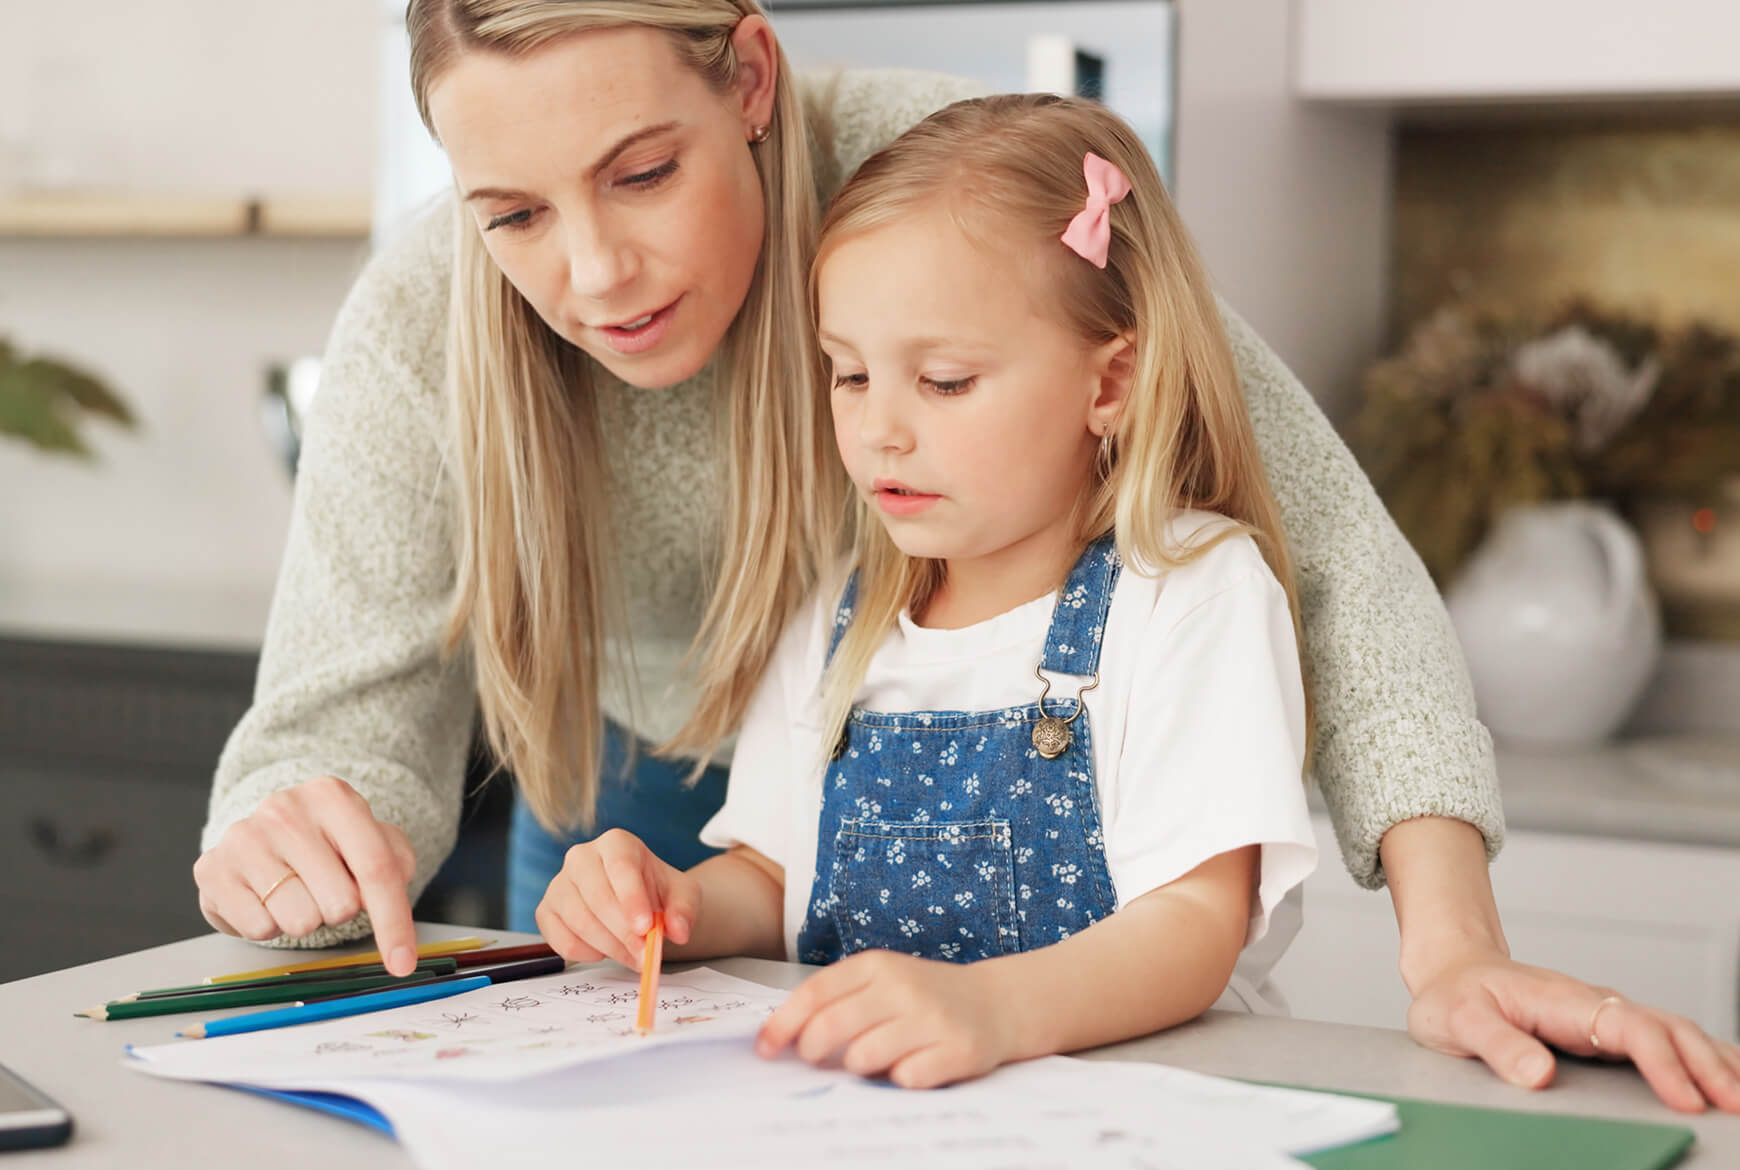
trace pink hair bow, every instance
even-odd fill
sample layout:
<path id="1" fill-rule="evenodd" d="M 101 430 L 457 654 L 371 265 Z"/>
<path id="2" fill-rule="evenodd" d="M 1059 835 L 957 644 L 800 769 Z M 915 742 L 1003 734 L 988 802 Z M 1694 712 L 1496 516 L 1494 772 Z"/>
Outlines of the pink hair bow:
<path id="1" fill-rule="evenodd" d="M 1102 269 L 1106 268 L 1110 239 L 1109 209 L 1112 205 L 1121 201 L 1131 192 L 1130 183 L 1116 165 L 1092 152 L 1084 156 L 1083 170 L 1087 185 L 1087 195 L 1085 207 L 1074 217 L 1061 237 L 1063 243 L 1085 259 Z"/>

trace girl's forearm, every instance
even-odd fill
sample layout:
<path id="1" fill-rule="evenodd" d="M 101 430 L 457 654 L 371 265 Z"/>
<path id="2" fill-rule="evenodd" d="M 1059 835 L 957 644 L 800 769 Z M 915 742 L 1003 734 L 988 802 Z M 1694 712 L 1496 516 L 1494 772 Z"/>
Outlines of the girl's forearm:
<path id="1" fill-rule="evenodd" d="M 700 907 L 690 939 L 680 946 L 666 941 L 664 954 L 671 959 L 698 959 L 729 955 L 741 955 L 774 959 L 784 959 L 783 906 L 783 870 L 756 852 L 740 847 L 705 860 L 688 871 L 701 887 Z"/>
<path id="2" fill-rule="evenodd" d="M 1007 1008 L 1013 1050 L 1005 1059 L 1016 1060 L 1097 1046 L 1153 1032 L 1192 1019 L 1211 1006 L 1225 988 L 1245 939 L 1257 854 L 1255 847 L 1218 856 L 1175 884 L 1157 889 L 1079 934 L 1047 947 L 974 964 L 974 971 L 985 980 L 987 993 Z"/>
<path id="3" fill-rule="evenodd" d="M 1419 817 L 1395 824 L 1385 834 L 1378 847 L 1395 911 L 1400 939 L 1398 968 L 1411 993 L 1416 994 L 1444 967 L 1471 953 L 1509 955 L 1490 881 L 1484 840 L 1479 830 L 1466 822 L 1444 817 Z"/>

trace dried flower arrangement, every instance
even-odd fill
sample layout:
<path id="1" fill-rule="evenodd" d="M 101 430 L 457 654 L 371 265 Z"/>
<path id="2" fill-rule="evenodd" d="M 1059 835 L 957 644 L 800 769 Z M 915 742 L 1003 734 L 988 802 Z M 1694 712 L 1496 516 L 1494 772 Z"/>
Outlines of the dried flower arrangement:
<path id="1" fill-rule="evenodd" d="M 1364 378 L 1363 399 L 1350 436 L 1356 453 L 1396 520 L 1440 585 L 1446 585 L 1504 508 L 1551 500 L 1589 498 L 1608 501 L 1625 511 L 1646 500 L 1715 501 L 1725 480 L 1740 474 L 1740 337 L 1703 324 L 1671 330 L 1577 301 L 1543 319 L 1527 319 L 1459 305 L 1444 307 L 1412 331 L 1398 355 L 1375 362 Z"/>

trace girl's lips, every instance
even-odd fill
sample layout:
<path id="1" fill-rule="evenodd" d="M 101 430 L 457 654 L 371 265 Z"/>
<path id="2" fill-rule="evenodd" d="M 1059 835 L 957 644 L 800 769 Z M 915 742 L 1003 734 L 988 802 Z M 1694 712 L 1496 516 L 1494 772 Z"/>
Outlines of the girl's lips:
<path id="1" fill-rule="evenodd" d="M 683 298 L 679 298 L 653 313 L 649 322 L 637 329 L 628 329 L 618 325 L 598 327 L 597 331 L 614 351 L 624 355 L 632 355 L 644 353 L 658 345 L 668 331 L 675 311 Z"/>
<path id="2" fill-rule="evenodd" d="M 877 503 L 883 512 L 893 515 L 912 515 L 924 511 L 941 499 L 940 495 L 899 491 L 889 488 L 877 487 L 874 492 Z"/>

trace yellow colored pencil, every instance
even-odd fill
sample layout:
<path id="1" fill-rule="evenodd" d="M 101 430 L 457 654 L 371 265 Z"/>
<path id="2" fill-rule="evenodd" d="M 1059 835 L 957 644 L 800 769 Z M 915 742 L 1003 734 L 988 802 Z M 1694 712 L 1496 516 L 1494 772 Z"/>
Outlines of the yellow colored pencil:
<path id="1" fill-rule="evenodd" d="M 638 1005 L 636 1028 L 642 1034 L 650 1033 L 653 1029 L 657 998 L 657 991 L 662 958 L 662 946 L 664 930 L 662 912 L 654 912 L 652 925 L 645 936 Z"/>
<path id="2" fill-rule="evenodd" d="M 212 976 L 205 981 L 210 984 L 218 984 L 366 964 L 381 963 L 383 958 L 378 950 L 284 966 Z M 425 944 L 417 948 L 418 959 L 483 949 L 494 940 L 472 937 Z"/>

